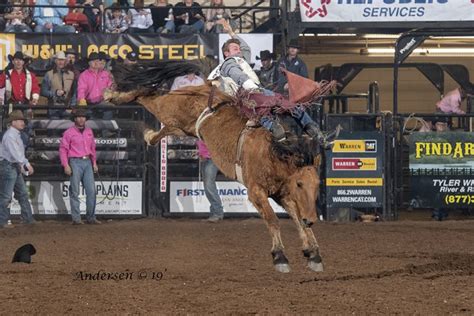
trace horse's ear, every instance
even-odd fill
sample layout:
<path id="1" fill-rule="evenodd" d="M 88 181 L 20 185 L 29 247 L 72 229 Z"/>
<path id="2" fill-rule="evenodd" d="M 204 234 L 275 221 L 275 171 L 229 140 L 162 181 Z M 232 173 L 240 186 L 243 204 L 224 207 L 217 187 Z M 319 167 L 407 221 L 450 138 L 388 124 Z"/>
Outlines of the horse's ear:
<path id="1" fill-rule="evenodd" d="M 321 154 L 318 154 L 315 158 L 314 156 L 313 163 L 313 167 L 314 165 L 317 169 L 318 168 L 320 167 L 321 159 Z"/>

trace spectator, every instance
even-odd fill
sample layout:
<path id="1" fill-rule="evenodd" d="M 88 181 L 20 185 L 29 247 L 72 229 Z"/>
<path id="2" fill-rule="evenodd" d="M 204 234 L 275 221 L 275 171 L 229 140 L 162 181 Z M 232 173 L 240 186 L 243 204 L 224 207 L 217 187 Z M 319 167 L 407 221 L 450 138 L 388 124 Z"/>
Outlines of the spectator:
<path id="1" fill-rule="evenodd" d="M 68 0 L 69 13 L 64 17 L 64 20 L 65 24 L 73 26 L 76 30 L 76 32 L 90 32 L 91 30 L 91 26 L 89 25 L 89 21 L 86 15 L 83 13 L 84 9 L 82 8 L 78 8 L 77 5 L 76 0 Z"/>
<path id="2" fill-rule="evenodd" d="M 25 67 L 26 57 L 22 52 L 16 52 L 13 56 L 9 55 L 8 57 L 14 68 L 7 70 L 0 75 L 0 88 L 5 88 L 5 99 L 6 103 L 27 104 L 35 105 L 38 103 L 40 88 L 36 76 Z"/>
<path id="3" fill-rule="evenodd" d="M 205 18 L 201 7 L 198 3 L 191 0 L 183 0 L 183 2 L 179 2 L 176 4 L 174 9 L 175 23 L 176 28 L 179 33 L 199 33 L 203 31 L 204 27 L 204 22 Z"/>
<path id="4" fill-rule="evenodd" d="M 462 101 L 466 98 L 466 94 L 464 90 L 459 87 L 447 93 L 441 100 L 436 103 L 437 110 L 444 113 L 465 114 L 465 112 L 460 108 Z"/>
<path id="5" fill-rule="evenodd" d="M 128 27 L 128 17 L 123 10 L 121 10 L 119 3 L 115 3 L 109 8 L 111 9 L 106 11 L 106 20 L 105 22 L 106 32 L 111 33 L 122 33 L 127 31 Z"/>
<path id="6" fill-rule="evenodd" d="M 94 174 L 98 172 L 98 168 L 96 160 L 96 148 L 94 135 L 92 130 L 85 126 L 87 118 L 86 110 L 77 108 L 73 112 L 74 125 L 65 131 L 61 140 L 59 151 L 61 163 L 64 169 L 65 174 L 70 177 L 70 185 L 69 189 L 70 195 L 72 225 L 82 225 L 79 196 L 80 192 L 80 184 L 82 181 L 86 196 L 86 222 L 89 224 L 102 224 L 96 218 L 95 214 L 96 202 L 96 196 Z"/>
<path id="7" fill-rule="evenodd" d="M 31 11 L 32 11 L 30 7 L 18 7 L 13 6 L 5 8 L 4 18 L 6 22 L 5 33 L 21 33 L 32 32 L 30 27 L 31 19 Z M 27 1 L 17 0 L 13 0 L 12 5 L 18 4 L 19 5 L 28 5 Z"/>
<path id="8" fill-rule="evenodd" d="M 101 0 L 81 0 L 77 2 L 83 4 L 84 8 L 83 13 L 87 16 L 90 27 L 92 32 L 97 31 L 100 26 L 100 20 L 101 14 L 104 10 L 104 8 L 103 4 Z"/>
<path id="9" fill-rule="evenodd" d="M 103 95 L 104 91 L 112 86 L 113 82 L 111 74 L 106 70 L 104 69 L 105 61 L 100 59 L 99 53 L 94 52 L 89 55 L 89 68 L 80 74 L 78 82 L 77 95 L 78 105 L 98 105 L 104 100 Z M 112 111 L 103 111 L 101 110 L 97 112 L 102 114 L 102 118 L 108 120 L 112 119 Z"/>
<path id="10" fill-rule="evenodd" d="M 228 9 L 226 9 L 223 0 L 211 0 L 211 9 L 206 9 L 206 31 L 212 33 L 224 33 L 224 30 L 222 26 L 222 19 L 226 20 L 230 24 L 233 29 L 235 29 L 237 25 L 236 25 L 234 20 L 231 20 L 231 11 Z"/>
<path id="11" fill-rule="evenodd" d="M 132 51 L 132 52 L 127 53 L 126 58 L 124 60 L 124 64 L 127 65 L 132 65 L 137 63 L 138 61 L 138 57 L 137 53 L 136 53 Z"/>
<path id="12" fill-rule="evenodd" d="M 68 49 L 65 51 L 66 59 L 66 68 L 69 70 L 73 71 L 74 75 L 75 75 L 74 79 L 76 80 L 76 87 L 77 85 L 77 81 L 81 72 L 81 70 L 77 62 L 77 55 L 78 55 L 76 51 L 72 49 Z"/>
<path id="13" fill-rule="evenodd" d="M 168 4 L 168 0 L 155 0 L 155 2 L 149 6 L 152 14 L 153 24 L 154 29 L 156 33 L 175 33 L 175 27 L 173 11 L 173 6 L 170 4 Z"/>
<path id="14" fill-rule="evenodd" d="M 183 87 L 190 86 L 197 86 L 202 85 L 205 83 L 203 79 L 195 73 L 193 72 L 192 72 L 185 75 L 176 77 L 173 82 L 171 89 L 172 90 L 176 90 Z"/>
<path id="15" fill-rule="evenodd" d="M 25 151 L 20 134 L 25 127 L 25 118 L 20 110 L 15 110 L 9 115 L 8 122 L 10 126 L 3 136 L 0 148 L 0 228 L 10 228 L 14 226 L 6 224 L 10 216 L 8 206 L 11 201 L 13 192 L 20 204 L 21 208 L 21 219 L 23 223 L 30 224 L 35 224 L 30 203 L 28 199 L 28 191 L 23 176 L 27 171 L 29 175 L 35 173 L 33 168 L 25 156 Z"/>
<path id="16" fill-rule="evenodd" d="M 154 33 L 153 25 L 153 21 L 150 8 L 144 9 L 144 0 L 135 0 L 134 4 L 134 8 L 129 9 L 129 13 L 128 11 L 130 21 L 129 32 L 132 33 Z"/>
<path id="17" fill-rule="evenodd" d="M 6 5 L 8 4 L 8 0 L 0 0 L 0 5 L 3 5 L 1 6 L 0 7 L 0 32 L 4 32 L 5 28 L 6 22 L 4 18 L 4 14 L 6 11 Z"/>
<path id="18" fill-rule="evenodd" d="M 224 216 L 224 212 L 221 198 L 220 198 L 216 184 L 216 178 L 219 170 L 212 160 L 209 152 L 204 142 L 200 140 L 196 142 L 198 149 L 198 151 L 201 175 L 203 180 L 205 194 L 210 204 L 210 215 L 207 221 L 209 222 L 216 223 L 222 220 Z"/>
<path id="19" fill-rule="evenodd" d="M 49 106 L 66 106 L 75 105 L 75 95 L 74 72 L 66 67 L 67 58 L 64 52 L 60 51 L 54 56 L 54 64 L 53 69 L 47 72 L 43 78 L 41 90 L 41 95 L 47 97 Z M 66 109 L 48 109 L 48 115 L 50 119 L 59 119 L 66 116 Z"/>
<path id="20" fill-rule="evenodd" d="M 75 33 L 75 28 L 70 25 L 64 25 L 63 19 L 68 13 L 68 8 L 64 7 L 36 7 L 34 10 L 34 16 L 33 18 L 36 24 L 35 32 L 42 33 L 48 32 L 71 33 Z M 48 6 L 49 5 L 61 6 L 65 6 L 66 4 L 65 0 L 37 0 L 36 5 Z"/>
<path id="21" fill-rule="evenodd" d="M 293 38 L 290 42 L 287 49 L 287 56 L 282 56 L 278 62 L 278 66 L 298 75 L 308 78 L 308 74 L 307 67 L 303 60 L 298 57 L 298 51 L 300 47 L 297 40 Z M 275 78 L 277 83 L 277 92 L 287 95 L 288 93 L 288 84 L 287 79 L 281 71 L 277 71 L 277 77 Z"/>
<path id="22" fill-rule="evenodd" d="M 275 78 L 277 70 L 276 64 L 274 61 L 276 58 L 276 54 L 272 53 L 271 54 L 269 50 L 260 51 L 260 56 L 255 57 L 257 60 L 261 60 L 262 65 L 261 69 L 257 73 L 261 84 L 264 88 L 269 90 L 273 90 L 275 85 Z"/>

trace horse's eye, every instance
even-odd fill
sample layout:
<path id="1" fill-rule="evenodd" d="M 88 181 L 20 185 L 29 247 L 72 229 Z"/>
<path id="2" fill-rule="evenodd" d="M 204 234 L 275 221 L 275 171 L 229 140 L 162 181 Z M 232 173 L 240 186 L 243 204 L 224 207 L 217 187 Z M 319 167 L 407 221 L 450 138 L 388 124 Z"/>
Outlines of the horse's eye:
<path id="1" fill-rule="evenodd" d="M 297 181 L 297 185 L 299 188 L 303 187 L 303 182 L 301 181 Z"/>

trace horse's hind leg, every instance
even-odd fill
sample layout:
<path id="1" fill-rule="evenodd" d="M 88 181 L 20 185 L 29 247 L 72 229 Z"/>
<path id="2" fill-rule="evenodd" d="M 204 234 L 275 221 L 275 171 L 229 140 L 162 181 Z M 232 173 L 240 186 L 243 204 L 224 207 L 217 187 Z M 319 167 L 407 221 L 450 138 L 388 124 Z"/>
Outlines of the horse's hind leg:
<path id="1" fill-rule="evenodd" d="M 271 252 L 275 269 L 280 272 L 285 273 L 291 272 L 290 271 L 289 263 L 283 251 L 284 247 L 281 238 L 279 221 L 271 206 L 268 201 L 268 197 L 263 190 L 259 189 L 249 189 L 249 199 L 257 209 L 264 220 L 269 230 L 270 234 L 272 238 L 272 250 Z"/>
<path id="2" fill-rule="evenodd" d="M 322 272 L 323 268 L 322 259 L 319 252 L 319 246 L 317 242 L 313 232 L 311 228 L 305 226 L 302 221 L 294 211 L 288 205 L 284 205 L 285 208 L 295 222 L 299 235 L 302 240 L 303 244 L 303 255 L 308 259 L 307 266 L 312 270 L 318 272 Z"/>
<path id="3" fill-rule="evenodd" d="M 172 135 L 177 136 L 186 136 L 186 134 L 181 130 L 177 128 L 168 126 L 164 126 L 164 127 L 159 130 L 161 131 L 156 131 L 152 129 L 148 129 L 144 130 L 144 134 L 143 132 L 145 142 L 150 146 L 155 146 L 163 137 Z"/>

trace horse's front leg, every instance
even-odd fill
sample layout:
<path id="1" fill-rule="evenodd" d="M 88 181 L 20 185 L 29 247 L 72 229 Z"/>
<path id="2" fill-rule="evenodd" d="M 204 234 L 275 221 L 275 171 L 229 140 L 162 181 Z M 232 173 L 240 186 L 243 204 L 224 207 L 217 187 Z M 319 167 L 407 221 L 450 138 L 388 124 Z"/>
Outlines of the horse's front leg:
<path id="1" fill-rule="evenodd" d="M 263 189 L 249 186 L 248 190 L 249 194 L 249 199 L 257 209 L 264 220 L 269 230 L 270 234 L 272 238 L 272 250 L 271 252 L 275 269 L 280 272 L 285 273 L 290 272 L 289 262 L 285 255 L 283 251 L 284 247 L 281 239 L 280 228 L 279 222 L 277 217 L 268 201 L 268 197 Z"/>
<path id="2" fill-rule="evenodd" d="M 307 266 L 312 270 L 318 272 L 322 272 L 323 270 L 322 258 L 321 258 L 319 250 L 319 246 L 313 232 L 311 228 L 306 225 L 295 210 L 296 209 L 292 202 L 286 203 L 283 199 L 282 205 L 291 217 L 295 223 L 300 237 L 302 241 L 303 245 L 303 255 L 308 259 Z"/>
<path id="3" fill-rule="evenodd" d="M 156 131 L 153 129 L 145 129 L 143 134 L 145 142 L 150 146 L 155 146 L 163 137 L 172 135 L 177 136 L 186 136 L 186 134 L 180 129 L 174 127 L 168 126 L 164 126 L 164 127 L 159 130 L 160 131 Z"/>

